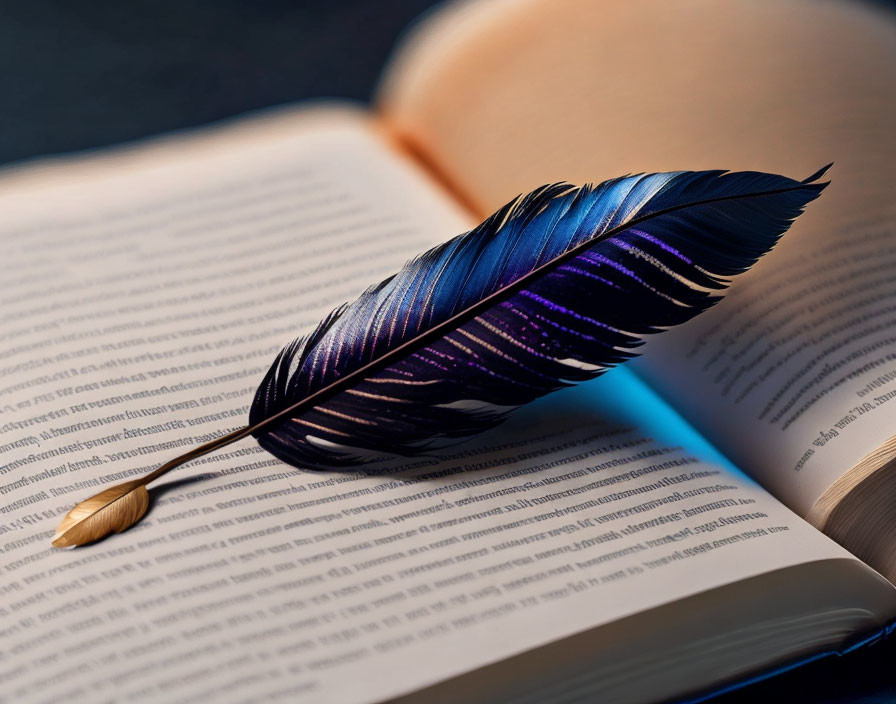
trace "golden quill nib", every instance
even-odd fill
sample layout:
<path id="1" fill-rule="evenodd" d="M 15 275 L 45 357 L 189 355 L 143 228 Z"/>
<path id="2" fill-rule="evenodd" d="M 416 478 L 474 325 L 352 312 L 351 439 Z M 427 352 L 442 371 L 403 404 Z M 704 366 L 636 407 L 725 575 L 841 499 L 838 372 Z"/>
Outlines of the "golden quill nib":
<path id="1" fill-rule="evenodd" d="M 54 547 L 72 547 L 94 541 L 113 532 L 121 532 L 132 526 L 144 516 L 149 504 L 149 496 L 143 478 L 120 484 L 105 490 L 94 496 L 79 503 L 71 509 L 57 528 L 52 543 Z"/>
<path id="2" fill-rule="evenodd" d="M 53 546 L 63 548 L 78 546 L 99 540 L 114 532 L 120 533 L 137 523 L 145 514 L 149 505 L 149 496 L 146 485 L 178 466 L 245 437 L 259 427 L 275 419 L 271 418 L 255 425 L 239 429 L 191 450 L 175 458 L 142 477 L 109 488 L 75 505 L 67 514 L 57 528 L 52 541 Z"/>

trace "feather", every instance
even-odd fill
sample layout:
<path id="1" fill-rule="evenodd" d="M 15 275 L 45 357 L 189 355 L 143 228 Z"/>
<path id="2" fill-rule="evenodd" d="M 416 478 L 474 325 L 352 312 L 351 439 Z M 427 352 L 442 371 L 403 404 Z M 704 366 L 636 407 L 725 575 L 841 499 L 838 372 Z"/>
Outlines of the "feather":
<path id="1" fill-rule="evenodd" d="M 352 466 L 387 457 L 424 452 L 497 425 L 511 410 L 557 389 L 590 379 L 635 355 L 645 336 L 685 322 L 717 302 L 733 276 L 744 271 L 770 250 L 792 222 L 828 183 L 818 183 L 827 167 L 802 182 L 766 173 L 709 171 L 645 174 L 614 179 L 593 187 L 574 188 L 566 184 L 547 185 L 507 204 L 476 228 L 416 257 L 395 274 L 326 316 L 311 333 L 290 343 L 280 352 L 257 391 L 250 410 L 250 430 L 261 446 L 285 462 L 307 470 Z"/>
<path id="2" fill-rule="evenodd" d="M 745 270 L 772 247 L 806 205 L 823 191 L 826 167 L 804 181 L 755 172 L 683 172 L 630 176 L 579 189 L 563 184 L 547 185 L 506 205 L 475 229 L 418 256 L 392 277 L 365 291 L 356 301 L 332 311 L 311 333 L 284 347 L 265 376 L 250 408 L 250 424 L 191 449 L 138 479 L 109 488 L 75 506 L 60 523 L 52 542 L 57 548 L 83 545 L 129 528 L 142 518 L 150 504 L 146 485 L 180 465 L 251 435 L 276 457 L 301 468 L 318 469 L 359 465 L 381 458 L 418 453 L 494 426 L 515 408 L 553 390 L 592 378 L 635 355 L 645 336 L 684 322 L 716 302 L 732 277 Z"/>

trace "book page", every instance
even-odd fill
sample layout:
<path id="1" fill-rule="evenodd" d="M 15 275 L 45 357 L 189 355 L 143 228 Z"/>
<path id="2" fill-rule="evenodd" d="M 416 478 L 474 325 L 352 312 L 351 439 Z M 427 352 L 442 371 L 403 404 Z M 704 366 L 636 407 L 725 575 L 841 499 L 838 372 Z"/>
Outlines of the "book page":
<path id="1" fill-rule="evenodd" d="M 733 286 L 727 301 L 681 329 L 651 340 L 638 369 L 739 465 L 804 516 L 841 475 L 894 436 L 892 420 L 896 399 L 896 206 L 892 195 L 896 171 L 896 14 L 864 3 L 787 0 L 590 3 L 579 0 L 466 3 L 423 29 L 397 59 L 384 86 L 382 105 L 398 135 L 427 153 L 442 172 L 486 212 L 514 195 L 551 181 L 594 182 L 632 172 L 717 169 L 770 171 L 801 179 L 832 160 L 831 185 L 796 223 L 779 246 Z"/>
<path id="2" fill-rule="evenodd" d="M 136 477 L 186 449 L 244 424 L 254 389 L 282 344 L 417 252 L 466 228 L 470 221 L 410 163 L 391 151 L 362 116 L 335 109 L 256 120 L 81 163 L 13 171 L 2 181 L 3 309 L 0 381 L 0 681 L 4 697 L 16 702 L 114 697 L 131 701 L 372 701 L 407 692 L 557 638 L 690 594 L 788 565 L 847 555 L 751 482 L 681 444 L 690 435 L 683 423 L 671 438 L 648 439 L 645 414 L 670 431 L 667 407 L 624 373 L 531 406 L 497 431 L 432 456 L 374 466 L 372 473 L 303 471 L 279 462 L 249 439 L 193 462 L 151 489 L 153 507 L 138 527 L 94 545 L 66 552 L 49 547 L 53 529 L 72 504 L 106 486 Z"/>

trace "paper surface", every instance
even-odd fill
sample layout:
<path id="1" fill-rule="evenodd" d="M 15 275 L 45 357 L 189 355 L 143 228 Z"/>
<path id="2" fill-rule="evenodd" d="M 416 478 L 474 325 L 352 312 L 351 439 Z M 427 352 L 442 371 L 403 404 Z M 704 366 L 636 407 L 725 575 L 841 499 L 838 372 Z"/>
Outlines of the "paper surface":
<path id="1" fill-rule="evenodd" d="M 377 137 L 361 117 L 329 110 L 172 142 L 88 164 L 9 174 L 2 182 L 3 301 L 0 432 L 0 695 L 16 702 L 116 697 L 130 701 L 371 701 L 406 692 L 528 648 L 683 596 L 789 564 L 847 555 L 749 481 L 665 439 L 650 441 L 639 427 L 639 414 L 662 419 L 664 406 L 623 374 L 532 405 L 499 430 L 435 456 L 379 467 L 381 474 L 304 472 L 281 463 L 247 439 L 165 476 L 146 519 L 136 528 L 99 544 L 66 552 L 49 547 L 52 530 L 71 505 L 107 485 L 140 475 L 194 445 L 244 424 L 254 388 L 280 347 L 331 308 L 389 273 L 415 253 L 468 227 L 468 218 Z"/>
<path id="2" fill-rule="evenodd" d="M 383 106 L 398 133 L 424 150 L 461 192 L 487 212 L 513 195 L 552 181 L 598 182 L 627 173 L 711 169 L 768 171 L 802 180 L 832 160 L 831 186 L 809 207 L 778 247 L 731 289 L 729 300 L 678 330 L 651 340 L 639 369 L 732 459 L 803 516 L 840 476 L 894 435 L 892 419 L 896 400 L 896 320 L 894 278 L 896 227 L 893 191 L 896 172 L 896 18 L 891 10 L 863 3 L 785 0 L 592 3 L 581 0 L 508 2 L 469 3 L 426 30 L 391 69 Z"/>

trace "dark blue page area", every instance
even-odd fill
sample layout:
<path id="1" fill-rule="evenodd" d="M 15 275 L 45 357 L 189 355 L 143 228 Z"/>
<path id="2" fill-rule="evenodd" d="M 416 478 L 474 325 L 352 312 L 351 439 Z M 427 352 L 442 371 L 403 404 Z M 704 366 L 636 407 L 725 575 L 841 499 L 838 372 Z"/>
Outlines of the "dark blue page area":
<path id="1" fill-rule="evenodd" d="M 179 128 L 195 126 L 262 107 L 322 96 L 368 99 L 393 44 L 409 22 L 434 3 L 430 0 L 330 0 L 318 2 L 203 0 L 185 3 L 160 3 L 147 0 L 66 2 L 62 0 L 0 1 L 0 165 L 44 154 L 74 151 L 131 140 Z M 896 701 L 896 647 L 892 638 L 844 656 L 827 658 L 713 700 L 725 704 L 784 701 L 846 704 Z M 896 1 L 878 3 L 896 7 Z"/>

